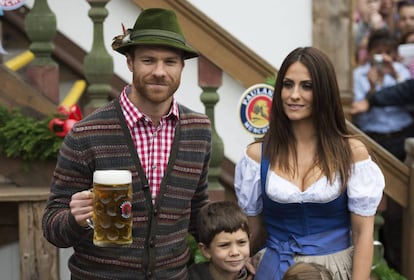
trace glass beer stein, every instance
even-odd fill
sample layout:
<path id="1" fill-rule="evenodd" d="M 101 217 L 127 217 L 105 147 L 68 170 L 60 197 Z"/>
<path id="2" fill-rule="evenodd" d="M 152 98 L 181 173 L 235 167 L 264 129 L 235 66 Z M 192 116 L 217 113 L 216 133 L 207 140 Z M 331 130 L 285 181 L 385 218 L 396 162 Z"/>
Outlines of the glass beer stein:
<path id="1" fill-rule="evenodd" d="M 98 246 L 112 246 L 130 244 L 132 243 L 132 176 L 130 170 L 96 170 L 93 176 L 93 223 L 90 225 L 94 228 L 93 243 Z"/>

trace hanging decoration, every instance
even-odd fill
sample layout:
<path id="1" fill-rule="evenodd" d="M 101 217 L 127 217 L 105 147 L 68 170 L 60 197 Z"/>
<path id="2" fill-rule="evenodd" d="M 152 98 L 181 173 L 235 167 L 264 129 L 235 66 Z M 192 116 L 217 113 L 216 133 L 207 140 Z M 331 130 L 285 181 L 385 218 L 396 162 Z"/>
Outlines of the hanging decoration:
<path id="1" fill-rule="evenodd" d="M 75 123 L 82 119 L 82 115 L 79 106 L 75 104 L 69 107 L 63 106 L 59 106 L 58 110 L 59 116 L 50 120 L 49 124 L 49 128 L 56 136 L 61 137 L 65 137 L 67 133 L 68 133 Z"/>

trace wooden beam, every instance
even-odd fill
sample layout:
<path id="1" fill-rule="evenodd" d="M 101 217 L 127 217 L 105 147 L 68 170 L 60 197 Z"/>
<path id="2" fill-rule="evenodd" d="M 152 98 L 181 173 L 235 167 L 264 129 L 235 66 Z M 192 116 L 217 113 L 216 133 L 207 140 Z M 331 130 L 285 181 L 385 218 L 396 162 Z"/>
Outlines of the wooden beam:
<path id="1" fill-rule="evenodd" d="M 2 104 L 8 107 L 22 107 L 22 109 L 28 111 L 37 112 L 45 116 L 55 113 L 57 110 L 57 106 L 50 100 L 44 96 L 30 85 L 23 80 L 18 74 L 8 69 L 4 66 L 0 64 L 0 85 L 1 83 L 0 92 L 1 99 Z"/>
<path id="2" fill-rule="evenodd" d="M 46 201 L 49 196 L 50 190 L 50 186 L 41 186 L 37 187 L 33 186 L 28 187 L 24 186 L 20 187 L 13 185 L 1 185 L 0 190 L 0 202 L 10 202 L 31 201 L 35 202 L 40 201 Z"/>
<path id="3" fill-rule="evenodd" d="M 312 26 L 313 46 L 323 50 L 330 58 L 334 64 L 343 103 L 346 108 L 352 100 L 353 94 L 352 86 L 353 54 L 353 28 L 352 30 L 353 14 L 352 1 L 346 0 L 312 0 L 313 25 Z"/>

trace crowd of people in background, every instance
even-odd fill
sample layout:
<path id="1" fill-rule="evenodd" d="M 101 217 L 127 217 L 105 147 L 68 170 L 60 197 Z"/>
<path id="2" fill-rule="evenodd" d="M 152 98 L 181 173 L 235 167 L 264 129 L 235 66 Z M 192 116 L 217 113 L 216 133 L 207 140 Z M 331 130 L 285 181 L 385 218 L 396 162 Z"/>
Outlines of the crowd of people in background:
<path id="1" fill-rule="evenodd" d="M 357 0 L 357 3 L 354 17 L 355 57 L 355 65 L 363 65 L 368 61 L 367 48 L 368 40 L 371 33 L 376 30 L 387 29 L 394 38 L 399 44 L 413 43 L 412 33 L 414 32 L 414 0 Z M 395 59 L 401 59 L 398 55 Z"/>
<path id="2" fill-rule="evenodd" d="M 414 136 L 413 102 L 399 102 L 401 93 L 405 96 L 412 94 L 412 89 L 405 85 L 411 85 L 414 77 L 414 0 L 357 0 L 354 22 L 355 50 L 355 65 L 353 74 L 354 100 L 351 111 L 353 118 L 354 124 L 384 148 L 400 160 L 404 162 L 406 155 L 404 144 L 406 139 Z M 390 198 L 386 198 L 386 207 L 382 214 L 385 220 L 385 224 L 380 231 L 380 239 L 385 248 L 385 257 L 389 265 L 397 270 L 401 270 L 401 244 L 397 241 L 401 239 L 402 217 L 402 208 Z M 387 102 L 374 102 L 377 98 L 377 92 L 384 92 L 388 94 L 385 99 L 378 96 L 379 100 Z"/>

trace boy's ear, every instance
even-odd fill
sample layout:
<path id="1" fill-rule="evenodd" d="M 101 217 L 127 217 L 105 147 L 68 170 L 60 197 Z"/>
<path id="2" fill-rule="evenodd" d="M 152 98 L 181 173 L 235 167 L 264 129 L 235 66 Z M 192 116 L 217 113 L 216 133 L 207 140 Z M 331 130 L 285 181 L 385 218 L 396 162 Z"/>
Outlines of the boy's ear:
<path id="1" fill-rule="evenodd" d="M 198 244 L 199 248 L 204 256 L 205 257 L 208 259 L 212 258 L 211 257 L 210 253 L 209 252 L 209 248 L 203 243 L 199 242 Z"/>

